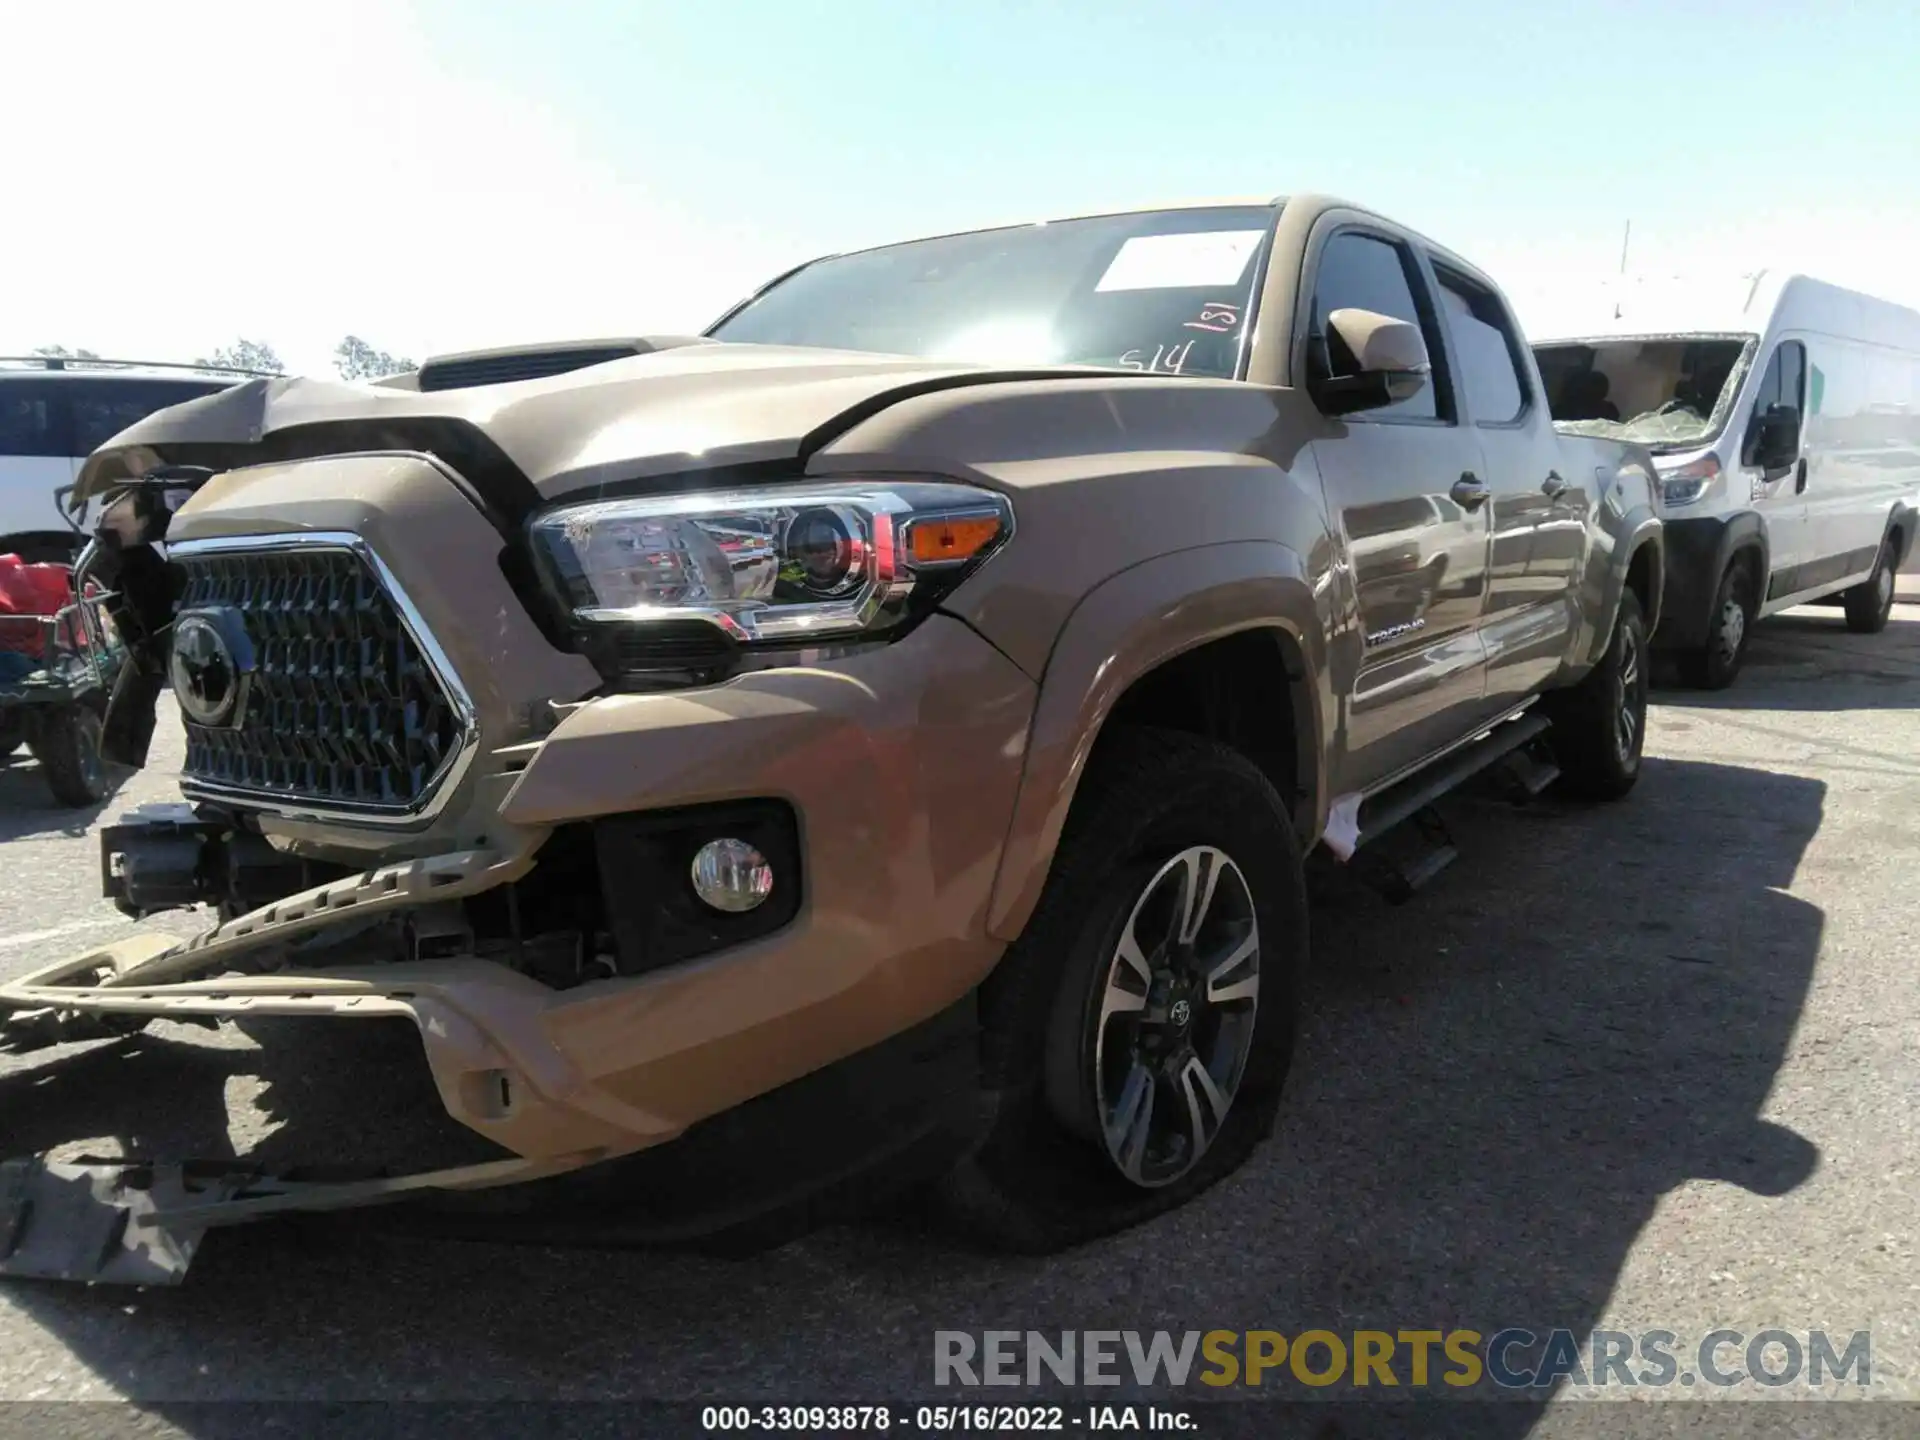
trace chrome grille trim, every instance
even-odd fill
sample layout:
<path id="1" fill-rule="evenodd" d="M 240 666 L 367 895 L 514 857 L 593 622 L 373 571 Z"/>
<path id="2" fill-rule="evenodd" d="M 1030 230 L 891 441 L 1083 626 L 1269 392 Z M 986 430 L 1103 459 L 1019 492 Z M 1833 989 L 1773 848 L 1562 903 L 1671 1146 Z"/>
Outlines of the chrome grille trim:
<path id="1" fill-rule="evenodd" d="M 476 706 L 453 664 L 390 567 L 364 537 L 351 532 L 313 531 L 201 538 L 166 545 L 168 560 L 212 556 L 231 557 L 287 551 L 330 551 L 350 553 L 369 569 L 454 713 L 458 729 L 453 745 L 416 800 L 403 807 L 340 802 L 230 785 L 183 773 L 180 786 L 186 798 L 299 820 L 410 828 L 428 825 L 452 798 L 477 752 L 480 738 Z"/>

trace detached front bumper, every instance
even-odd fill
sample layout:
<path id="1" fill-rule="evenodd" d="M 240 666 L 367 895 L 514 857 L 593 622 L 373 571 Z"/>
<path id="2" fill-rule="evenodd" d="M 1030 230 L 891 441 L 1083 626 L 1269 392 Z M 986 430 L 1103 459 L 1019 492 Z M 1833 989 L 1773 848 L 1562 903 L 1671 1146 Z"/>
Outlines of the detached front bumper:
<path id="1" fill-rule="evenodd" d="M 378 828 L 281 807 L 261 827 L 289 853 L 374 863 L 215 926 L 187 941 L 140 935 L 95 947 L 0 986 L 0 1012 L 17 1034 L 57 1039 L 94 1020 L 135 1026 L 152 1017 L 409 1017 L 417 1027 L 439 1096 L 451 1117 L 546 1173 L 655 1147 L 704 1121 L 848 1061 L 952 1010 L 984 979 L 1004 947 L 986 934 L 986 911 L 1015 801 L 1035 685 L 963 623 L 936 615 L 896 644 L 812 665 L 755 671 L 708 689 L 565 702 L 551 733 L 537 735 L 525 720 L 542 684 L 569 672 L 531 628 L 502 574 L 447 538 L 478 520 L 469 503 L 424 461 L 386 457 L 339 501 L 311 478 L 345 461 L 286 466 L 270 498 L 252 483 L 206 494 L 181 518 L 228 537 L 271 527 L 359 533 L 403 581 L 474 695 L 478 738 L 473 762 L 425 825 Z M 798 913 L 775 933 L 662 968 L 555 989 L 505 963 L 472 955 L 231 974 L 265 949 L 390 915 L 473 901 L 537 875 L 556 834 L 601 823 L 747 801 L 780 802 L 797 818 L 799 873 L 775 881 L 800 887 Z M 602 863 L 603 889 L 622 884 Z M 648 897 L 621 895 L 629 914 Z"/>
<path id="2" fill-rule="evenodd" d="M 386 913 L 463 900 L 523 878 L 540 864 L 540 850 L 469 848 L 370 870 L 295 894 L 182 941 L 140 935 L 93 948 L 0 986 L 0 1011 L 172 1018 L 263 1015 L 408 1016 L 418 1025 L 439 1094 L 453 1117 L 517 1155 L 618 1154 L 667 1141 L 699 1121 L 866 1048 L 947 1008 L 981 982 L 1003 948 L 985 934 L 986 907 L 1012 808 L 1032 683 L 963 625 L 937 617 L 898 645 L 819 668 L 763 671 L 702 692 L 605 698 L 579 707 L 531 751 L 499 814 L 508 834 L 537 834 L 573 822 L 767 795 L 789 802 L 801 819 L 804 902 L 793 923 L 744 947 L 649 974 L 555 990 L 504 965 L 470 957 L 218 977 L 252 952 Z"/>

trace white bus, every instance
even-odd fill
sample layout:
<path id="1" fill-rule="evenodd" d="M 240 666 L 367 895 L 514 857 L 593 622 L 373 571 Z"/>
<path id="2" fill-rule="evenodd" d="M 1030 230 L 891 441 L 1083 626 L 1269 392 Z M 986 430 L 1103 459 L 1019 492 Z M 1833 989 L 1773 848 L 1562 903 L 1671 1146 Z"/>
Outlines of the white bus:
<path id="1" fill-rule="evenodd" d="M 1897 575 L 1914 545 L 1920 494 L 1920 313 L 1800 275 L 1765 272 L 1721 285 L 1677 284 L 1609 298 L 1601 318 L 1534 347 L 1555 422 L 1568 431 L 1632 440 L 1649 446 L 1662 477 L 1661 506 L 1666 528 L 1667 583 L 1656 647 L 1676 653 L 1688 684 L 1715 689 L 1731 684 L 1741 666 L 1753 621 L 1792 606 L 1818 602 L 1842 606 L 1850 629 L 1871 634 L 1886 627 Z"/>

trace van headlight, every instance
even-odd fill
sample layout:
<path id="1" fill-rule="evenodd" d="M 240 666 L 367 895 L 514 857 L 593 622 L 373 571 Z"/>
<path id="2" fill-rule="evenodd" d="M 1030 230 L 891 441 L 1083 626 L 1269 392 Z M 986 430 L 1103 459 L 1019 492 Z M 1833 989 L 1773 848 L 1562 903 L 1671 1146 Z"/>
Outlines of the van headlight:
<path id="1" fill-rule="evenodd" d="M 1700 502 L 1715 489 L 1722 475 L 1720 463 L 1714 455 L 1708 455 L 1677 467 L 1660 470 L 1660 490 L 1662 502 L 1667 506 L 1682 507 Z"/>
<path id="2" fill-rule="evenodd" d="M 592 654 L 604 650 L 600 637 L 620 636 L 624 653 L 659 656 L 661 641 L 706 638 L 725 649 L 878 638 L 934 603 L 1011 537 L 1014 517 L 1006 498 L 976 487 L 949 483 L 860 481 L 606 500 L 556 507 L 530 522 L 532 548 L 545 585 L 565 608 L 575 635 Z"/>

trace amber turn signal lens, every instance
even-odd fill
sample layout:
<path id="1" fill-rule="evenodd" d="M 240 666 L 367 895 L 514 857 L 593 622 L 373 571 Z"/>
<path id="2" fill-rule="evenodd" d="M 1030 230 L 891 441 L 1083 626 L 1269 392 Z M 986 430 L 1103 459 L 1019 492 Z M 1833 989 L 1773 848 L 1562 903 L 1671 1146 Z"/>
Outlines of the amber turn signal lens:
<path id="1" fill-rule="evenodd" d="M 916 521 L 911 528 L 909 542 L 912 562 L 921 565 L 965 560 L 979 553 L 998 537 L 1002 528 L 1001 517 L 989 515 L 963 518 L 929 518 Z"/>

